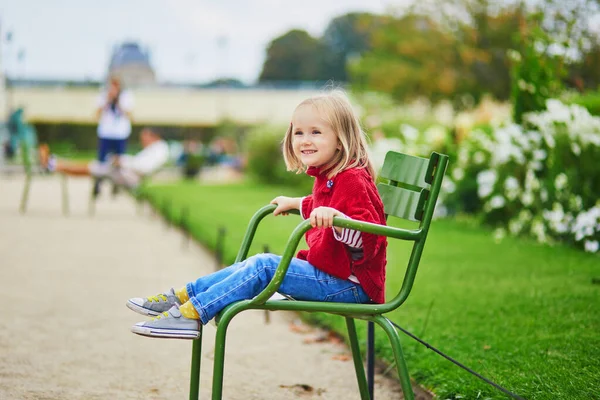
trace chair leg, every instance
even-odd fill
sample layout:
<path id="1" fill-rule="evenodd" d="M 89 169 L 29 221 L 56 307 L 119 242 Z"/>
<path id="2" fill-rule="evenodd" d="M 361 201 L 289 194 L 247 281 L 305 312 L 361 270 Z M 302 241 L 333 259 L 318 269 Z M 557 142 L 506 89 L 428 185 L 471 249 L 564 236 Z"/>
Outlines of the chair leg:
<path id="1" fill-rule="evenodd" d="M 96 189 L 97 181 L 98 180 L 94 179 L 92 185 L 92 191 L 91 191 L 89 200 L 88 205 L 88 212 L 89 216 L 94 216 L 95 212 L 95 204 L 97 196 Z"/>
<path id="2" fill-rule="evenodd" d="M 222 398 L 224 367 L 224 361 L 226 338 L 226 332 L 229 321 L 222 322 L 221 320 L 217 328 L 215 343 L 213 373 L 212 396 L 212 400 L 221 400 Z"/>
<path id="3" fill-rule="evenodd" d="M 20 206 L 20 213 L 23 214 L 26 212 L 29 195 L 30 186 L 31 182 L 31 176 L 30 174 L 26 174 L 25 183 L 23 189 Z"/>
<path id="4" fill-rule="evenodd" d="M 359 389 L 361 396 L 361 400 L 370 400 L 370 397 L 366 377 L 359 346 L 358 343 L 355 325 L 354 318 L 350 317 L 346 317 L 346 323 L 353 357 L 355 370 L 357 378 Z"/>
<path id="5" fill-rule="evenodd" d="M 414 395 L 406 363 L 404 358 L 399 335 L 394 327 L 388 319 L 380 315 L 373 317 L 373 321 L 380 325 L 387 334 L 391 344 L 396 363 L 397 370 L 404 396 L 404 399 L 409 400 L 414 400 Z"/>
<path id="6" fill-rule="evenodd" d="M 200 326 L 200 338 L 193 341 L 191 366 L 190 385 L 189 400 L 199 400 L 200 374 L 201 360 L 202 338 L 202 326 Z"/>
<path id="7" fill-rule="evenodd" d="M 68 193 L 67 180 L 67 176 L 63 174 L 61 174 L 61 178 L 62 198 L 62 209 L 64 217 L 69 215 L 69 204 Z"/>
<path id="8" fill-rule="evenodd" d="M 222 400 L 222 395 L 224 371 L 224 362 L 226 338 L 227 328 L 234 316 L 248 308 L 248 301 L 243 301 L 229 306 L 224 310 L 221 313 L 218 320 L 217 330 L 215 340 L 214 360 L 213 369 L 212 400 Z"/>

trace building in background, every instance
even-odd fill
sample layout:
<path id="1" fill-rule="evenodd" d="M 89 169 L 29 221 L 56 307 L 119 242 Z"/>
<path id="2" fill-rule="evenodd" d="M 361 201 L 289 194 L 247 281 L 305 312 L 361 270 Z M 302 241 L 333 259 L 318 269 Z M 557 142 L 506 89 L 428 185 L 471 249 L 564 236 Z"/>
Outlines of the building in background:
<path id="1" fill-rule="evenodd" d="M 154 70 L 150 63 L 149 51 L 142 49 L 138 43 L 132 42 L 126 42 L 114 48 L 111 58 L 108 71 L 108 76 L 115 76 L 119 77 L 126 87 L 150 86 L 156 84 L 156 78 Z"/>

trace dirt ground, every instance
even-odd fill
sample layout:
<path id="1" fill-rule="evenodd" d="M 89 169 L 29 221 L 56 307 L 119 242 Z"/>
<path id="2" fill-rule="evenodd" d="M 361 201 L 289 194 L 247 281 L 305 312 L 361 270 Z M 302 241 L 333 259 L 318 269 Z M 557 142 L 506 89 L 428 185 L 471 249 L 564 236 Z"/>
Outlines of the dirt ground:
<path id="1" fill-rule="evenodd" d="M 145 338 L 130 333 L 129 326 L 145 318 L 124 307 L 127 298 L 152 295 L 214 270 L 215 261 L 209 252 L 194 243 L 186 248 L 183 236 L 146 210 L 139 216 L 133 201 L 123 194 L 113 200 L 106 189 L 97 203 L 95 217 L 88 216 L 87 209 L 90 181 L 85 178 L 68 180 L 71 215 L 62 217 L 59 180 L 55 177 L 33 179 L 28 212 L 21 216 L 17 210 L 24 181 L 22 176 L 0 176 L 0 290 L 6 303 L 0 322 L 0 399 L 183 399 L 188 397 L 191 342 Z M 234 319 L 229 329 L 225 371 L 224 399 L 360 399 L 349 350 L 346 346 L 323 332 L 299 322 L 294 313 L 270 313 L 270 323 L 266 323 L 264 311 L 244 312 Z M 210 398 L 214 326 L 208 325 L 204 332 L 201 384 L 201 398 Z M 397 381 L 377 375 L 375 397 L 382 400 L 402 398 Z"/>

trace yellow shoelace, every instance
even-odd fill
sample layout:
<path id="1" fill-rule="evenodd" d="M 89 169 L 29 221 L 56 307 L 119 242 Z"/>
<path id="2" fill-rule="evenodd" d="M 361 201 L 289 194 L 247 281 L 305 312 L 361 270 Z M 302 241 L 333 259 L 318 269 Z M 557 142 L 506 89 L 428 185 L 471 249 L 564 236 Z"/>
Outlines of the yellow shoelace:
<path id="1" fill-rule="evenodd" d="M 148 299 L 149 301 L 154 302 L 167 301 L 167 297 L 163 294 L 157 294 L 159 295 L 148 297 Z"/>
<path id="2" fill-rule="evenodd" d="M 169 315 L 170 314 L 166 311 L 158 315 L 151 319 L 153 320 L 157 320 L 163 317 L 168 317 Z"/>

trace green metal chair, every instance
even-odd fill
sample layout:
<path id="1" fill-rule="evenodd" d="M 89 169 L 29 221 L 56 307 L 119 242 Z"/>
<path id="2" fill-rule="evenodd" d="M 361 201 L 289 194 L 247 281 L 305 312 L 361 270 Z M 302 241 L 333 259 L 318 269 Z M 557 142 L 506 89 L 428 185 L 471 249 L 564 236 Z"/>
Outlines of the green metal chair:
<path id="1" fill-rule="evenodd" d="M 33 176 L 37 171 L 34 171 L 35 167 L 39 167 L 38 156 L 37 158 L 36 148 L 32 147 L 28 140 L 21 140 L 20 143 L 22 162 L 25 170 L 25 180 L 21 198 L 19 210 L 21 214 L 25 214 L 27 210 L 30 189 Z M 69 213 L 69 209 L 68 194 L 67 181 L 65 176 L 61 174 L 62 212 L 66 217 Z M 25 126 L 25 130 L 30 129 L 30 135 L 36 135 L 33 127 Z M 37 169 L 41 171 L 41 167 Z"/>
<path id="2" fill-rule="evenodd" d="M 381 326 L 389 338 L 395 359 L 397 371 L 405 399 L 414 399 L 412 388 L 398 333 L 384 314 L 395 310 L 405 302 L 413 285 L 448 161 L 448 156 L 432 152 L 429 159 L 392 152 L 388 152 L 379 179 L 378 189 L 383 201 L 386 214 L 419 223 L 417 229 L 404 229 L 334 217 L 334 225 L 341 227 L 414 242 L 400 291 L 384 304 L 357 304 L 301 301 L 269 300 L 278 289 L 285 275 L 292 258 L 302 237 L 311 227 L 309 220 L 302 221 L 295 229 L 289 238 L 279 266 L 270 284 L 255 298 L 234 303 L 226 307 L 218 316 L 213 369 L 212 400 L 222 399 L 224 362 L 227 328 L 233 317 L 245 310 L 253 309 L 322 312 L 345 316 L 361 399 L 369 399 L 367 381 L 358 343 L 354 319 L 371 321 Z M 250 222 L 235 262 L 246 258 L 259 222 L 275 210 L 275 205 L 267 205 L 256 212 Z M 201 352 L 201 338 L 193 341 L 190 386 L 190 399 L 198 399 Z"/>

